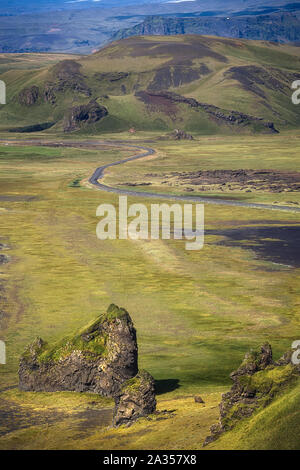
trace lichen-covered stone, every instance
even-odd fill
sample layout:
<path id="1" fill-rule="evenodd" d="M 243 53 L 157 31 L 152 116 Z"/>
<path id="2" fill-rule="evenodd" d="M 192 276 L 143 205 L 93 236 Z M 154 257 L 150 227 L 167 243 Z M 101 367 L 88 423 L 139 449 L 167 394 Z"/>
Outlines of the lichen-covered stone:
<path id="1" fill-rule="evenodd" d="M 112 304 L 106 313 L 102 315 L 93 323 L 74 336 L 63 340 L 51 348 L 43 340 L 39 338 L 27 348 L 20 360 L 19 375 L 19 386 L 22 391 L 65 391 L 92 392 L 107 396 L 115 396 L 120 390 L 122 384 L 127 380 L 136 376 L 138 369 L 138 352 L 135 327 L 127 311 Z"/>
<path id="2" fill-rule="evenodd" d="M 156 408 L 155 387 L 155 383 L 153 378 L 147 371 L 139 371 L 137 376 L 123 383 L 119 394 L 115 398 L 115 407 L 113 425 L 116 427 L 124 424 L 129 425 L 136 421 L 139 417 L 144 417 L 155 412 Z"/>

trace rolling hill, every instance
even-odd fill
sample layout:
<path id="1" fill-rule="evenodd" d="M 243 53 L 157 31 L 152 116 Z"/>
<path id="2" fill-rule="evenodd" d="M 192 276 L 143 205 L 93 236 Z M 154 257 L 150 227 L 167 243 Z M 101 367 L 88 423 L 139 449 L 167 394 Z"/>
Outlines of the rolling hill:
<path id="1" fill-rule="evenodd" d="M 45 66 L 38 68 L 29 67 L 16 70 L 15 62 L 10 65 L 6 56 L 1 56 L 5 64 L 0 78 L 6 82 L 8 91 L 8 104 L 0 109 L 1 129 L 28 130 L 28 126 L 50 123 L 55 131 L 74 130 L 97 133 L 126 130 L 132 127 L 143 130 L 166 131 L 177 127 L 200 134 L 254 132 L 272 132 L 286 128 L 296 127 L 300 123 L 299 109 L 291 101 L 291 83 L 300 78 L 300 49 L 289 45 L 276 44 L 263 41 L 252 41 L 192 35 L 165 37 L 133 37 L 113 43 L 88 56 L 69 56 L 54 65 L 47 62 L 51 56 L 45 54 Z M 12 61 L 16 60 L 16 56 L 10 56 Z"/>

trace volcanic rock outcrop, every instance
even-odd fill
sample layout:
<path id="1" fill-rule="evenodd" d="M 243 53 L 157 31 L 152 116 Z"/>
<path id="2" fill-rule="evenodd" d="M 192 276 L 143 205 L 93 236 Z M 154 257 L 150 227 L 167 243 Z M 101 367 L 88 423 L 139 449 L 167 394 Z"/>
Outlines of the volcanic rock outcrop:
<path id="1" fill-rule="evenodd" d="M 170 137 L 175 140 L 194 140 L 193 136 L 192 135 L 187 133 L 184 131 L 179 129 L 175 129 L 172 133 L 169 134 Z"/>
<path id="2" fill-rule="evenodd" d="M 249 127 L 253 132 L 274 133 L 280 133 L 274 126 L 274 123 L 266 121 L 262 118 L 246 114 L 238 111 L 222 109 L 216 106 L 201 102 L 200 102 L 193 98 L 183 96 L 173 92 L 163 90 L 159 91 L 142 90 L 136 92 L 135 96 L 147 105 L 150 109 L 155 108 L 167 111 L 172 114 L 172 108 L 176 104 L 183 104 L 197 111 L 200 111 L 206 114 L 210 119 L 218 124 L 225 124 L 231 127 L 234 126 L 241 129 L 247 127 Z"/>
<path id="3" fill-rule="evenodd" d="M 106 313 L 102 315 L 91 325 L 71 338 L 66 338 L 53 347 L 49 347 L 42 339 L 38 338 L 27 348 L 20 361 L 19 376 L 20 380 L 19 385 L 21 390 L 30 391 L 65 391 L 92 392 L 107 396 L 115 396 L 120 389 L 122 383 L 128 379 L 135 377 L 138 371 L 138 351 L 136 337 L 136 332 L 131 319 L 127 311 L 111 304 Z"/>
<path id="4" fill-rule="evenodd" d="M 18 98 L 19 104 L 26 106 L 31 106 L 35 104 L 38 100 L 39 96 L 39 88 L 36 86 L 32 86 L 28 88 L 24 88 L 19 94 Z"/>
<path id="5" fill-rule="evenodd" d="M 206 438 L 204 445 L 206 445 L 218 438 L 223 433 L 231 429 L 242 419 L 250 417 L 254 412 L 269 405 L 275 397 L 287 387 L 299 378 L 300 374 L 300 365 L 294 365 L 292 361 L 292 351 L 287 352 L 279 361 L 275 362 L 273 360 L 271 344 L 266 343 L 260 349 L 260 351 L 251 351 L 245 355 L 244 360 L 239 368 L 229 375 L 233 381 L 233 385 L 230 391 L 222 395 L 222 400 L 220 404 L 220 416 L 219 423 L 211 427 L 211 435 Z"/>
<path id="6" fill-rule="evenodd" d="M 58 101 L 60 95 L 70 92 L 74 92 L 78 95 L 84 95 L 91 98 L 92 93 L 85 80 L 86 77 L 81 73 L 82 65 L 73 60 L 63 60 L 53 66 L 50 71 L 49 81 L 45 82 L 44 95 L 44 101 L 53 105 Z"/>
<path id="7" fill-rule="evenodd" d="M 140 371 L 134 378 L 130 379 L 123 384 L 119 393 L 115 399 L 115 407 L 113 423 L 114 426 L 119 426 L 123 424 L 129 425 L 140 417 L 143 417 L 153 413 L 156 409 L 155 386 L 154 380 L 148 372 L 144 371 Z"/>
<path id="8" fill-rule="evenodd" d="M 98 104 L 96 100 L 91 100 L 88 104 L 77 106 L 72 108 L 66 113 L 63 124 L 64 132 L 69 132 L 80 129 L 82 124 L 92 124 L 97 122 L 109 114 L 105 107 Z"/>
<path id="9" fill-rule="evenodd" d="M 138 350 L 136 336 L 136 331 L 128 311 L 111 304 L 106 313 L 101 315 L 97 320 L 74 336 L 63 340 L 53 347 L 48 346 L 41 338 L 37 338 L 25 351 L 20 360 L 19 375 L 19 388 L 24 391 L 45 391 L 49 392 L 62 391 L 91 392 L 115 398 L 114 425 L 130 424 L 140 417 L 155 412 L 156 406 L 154 380 L 148 372 L 138 370 Z"/>

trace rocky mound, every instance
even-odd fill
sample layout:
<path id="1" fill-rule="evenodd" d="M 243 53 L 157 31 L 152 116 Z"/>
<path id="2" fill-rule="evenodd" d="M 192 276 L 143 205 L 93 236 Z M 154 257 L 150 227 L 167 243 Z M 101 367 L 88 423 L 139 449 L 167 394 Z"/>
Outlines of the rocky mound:
<path id="1" fill-rule="evenodd" d="M 88 104 L 77 106 L 70 109 L 65 116 L 63 124 L 64 132 L 69 132 L 80 129 L 82 124 L 89 124 L 96 123 L 108 114 L 107 109 L 103 106 L 99 105 L 95 100 L 91 100 Z"/>
<path id="2" fill-rule="evenodd" d="M 37 338 L 25 351 L 20 360 L 19 375 L 19 388 L 24 391 L 46 391 L 50 392 L 61 391 L 91 392 L 115 398 L 116 405 L 114 415 L 114 425 L 131 424 L 139 417 L 154 412 L 156 407 L 154 380 L 147 372 L 138 372 L 138 351 L 135 328 L 128 312 L 124 309 L 111 304 L 106 313 L 101 315 L 97 320 L 74 336 L 64 339 L 53 347 L 47 345 L 41 338 Z"/>
<path id="3" fill-rule="evenodd" d="M 230 391 L 222 396 L 222 400 L 220 404 L 220 418 L 219 423 L 211 427 L 211 435 L 206 438 L 204 445 L 206 445 L 218 438 L 223 433 L 231 429 L 242 419 L 250 417 L 254 412 L 269 405 L 276 396 L 300 377 L 300 365 L 294 365 L 291 361 L 292 355 L 292 351 L 287 352 L 277 363 L 273 361 L 271 345 L 267 343 L 261 347 L 260 351 L 251 351 L 247 353 L 244 360 L 241 365 L 236 371 L 232 372 L 230 376 L 233 381 L 233 385 Z"/>
<path id="4" fill-rule="evenodd" d="M 179 129 L 176 129 L 171 133 L 168 135 L 174 140 L 194 140 L 194 137 L 190 134 L 189 134 L 184 131 Z"/>
<path id="5" fill-rule="evenodd" d="M 112 304 L 105 314 L 101 315 L 93 324 L 83 330 L 73 337 L 64 339 L 58 344 L 53 347 L 47 345 L 42 339 L 38 338 L 27 348 L 20 361 L 19 376 L 19 386 L 21 390 L 30 391 L 63 391 L 92 392 L 107 396 L 114 396 L 120 389 L 122 383 L 127 380 L 136 376 L 138 369 L 138 352 L 135 327 L 127 311 Z"/>
<path id="6" fill-rule="evenodd" d="M 123 424 L 129 425 L 140 417 L 146 416 L 155 412 L 156 408 L 155 387 L 154 379 L 152 377 L 147 371 L 140 371 L 137 376 L 125 382 L 122 386 L 119 394 L 115 399 L 115 409 L 113 422 L 114 426 L 119 426 Z"/>
<path id="7" fill-rule="evenodd" d="M 39 96 L 39 88 L 36 86 L 32 86 L 28 88 L 24 88 L 19 94 L 18 99 L 19 104 L 26 106 L 31 106 L 35 104 L 38 100 Z"/>

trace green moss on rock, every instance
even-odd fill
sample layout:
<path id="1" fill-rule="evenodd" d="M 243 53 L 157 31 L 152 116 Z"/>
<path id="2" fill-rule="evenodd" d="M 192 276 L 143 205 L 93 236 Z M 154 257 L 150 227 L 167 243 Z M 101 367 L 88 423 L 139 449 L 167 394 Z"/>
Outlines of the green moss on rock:
<path id="1" fill-rule="evenodd" d="M 204 444 L 208 444 L 217 438 L 225 431 L 231 430 L 241 420 L 245 418 L 249 418 L 254 412 L 258 412 L 266 407 L 278 396 L 288 391 L 299 380 L 300 372 L 300 368 L 292 364 L 290 358 L 291 354 L 285 354 L 277 363 L 273 361 L 272 354 L 272 348 L 268 343 L 261 347 L 259 351 L 251 351 L 247 353 L 244 360 L 239 368 L 230 375 L 233 381 L 233 385 L 230 391 L 222 396 L 222 401 L 220 404 L 220 422 L 211 428 L 212 433 L 206 440 Z"/>
<path id="2" fill-rule="evenodd" d="M 152 377 L 147 371 L 143 370 L 139 370 L 139 371 L 138 375 L 128 380 L 122 385 L 121 390 L 124 393 L 132 393 L 137 392 L 146 384 L 152 381 L 153 379 Z"/>
<path id="3" fill-rule="evenodd" d="M 109 321 L 119 318 L 120 319 L 121 319 L 128 316 L 129 315 L 127 311 L 123 308 L 121 308 L 114 304 L 111 304 L 108 308 L 106 313 L 103 317 Z"/>
<path id="4" fill-rule="evenodd" d="M 118 394 L 115 399 L 115 406 L 113 423 L 116 427 L 123 425 L 129 426 L 141 417 L 147 416 L 155 412 L 156 408 L 155 387 L 155 383 L 153 378 L 146 370 L 141 370 L 135 377 L 131 378 L 124 382 Z"/>
<path id="5" fill-rule="evenodd" d="M 54 345 L 49 345 L 39 338 L 29 346 L 21 357 L 19 370 L 20 386 L 21 390 L 36 391 L 60 391 L 64 390 L 89 391 L 106 395 L 116 395 L 124 381 L 136 376 L 138 371 L 137 358 L 137 349 L 136 332 L 131 319 L 127 311 L 112 304 L 105 313 L 101 315 L 95 320 L 72 336 L 64 338 Z"/>
<path id="6" fill-rule="evenodd" d="M 67 337 L 53 345 L 49 345 L 41 340 L 43 344 L 39 345 L 39 338 L 24 353 L 22 357 L 31 357 L 32 353 L 36 355 L 38 362 L 44 363 L 49 362 L 57 362 L 67 357 L 74 352 L 81 352 L 87 359 L 90 355 L 91 360 L 95 356 L 105 356 L 106 350 L 107 335 L 101 326 L 105 322 L 111 322 L 119 319 L 121 320 L 130 318 L 128 312 L 123 308 L 121 308 L 114 304 L 111 304 L 105 313 L 101 314 L 98 318 L 75 334 L 75 335 Z"/>

